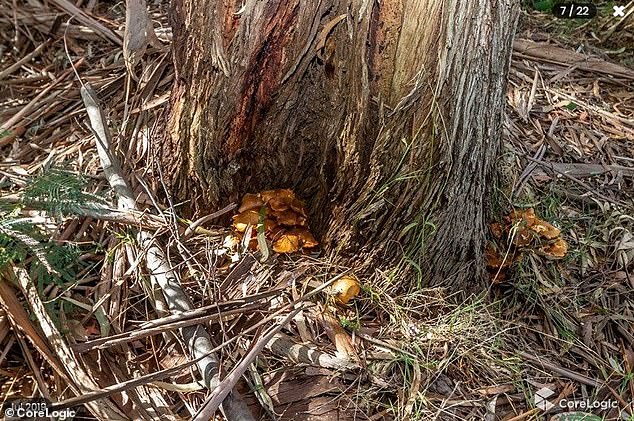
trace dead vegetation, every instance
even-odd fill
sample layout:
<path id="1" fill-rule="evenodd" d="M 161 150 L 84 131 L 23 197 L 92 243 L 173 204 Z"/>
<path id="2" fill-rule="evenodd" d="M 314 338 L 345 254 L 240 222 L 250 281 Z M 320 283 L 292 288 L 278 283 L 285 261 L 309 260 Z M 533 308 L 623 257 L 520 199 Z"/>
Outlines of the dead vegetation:
<path id="1" fill-rule="evenodd" d="M 150 16 L 159 39 L 125 57 L 122 52 L 125 16 L 123 6 L 91 1 L 80 9 L 65 1 L 16 3 L 0 1 L 1 70 L 0 75 L 0 205 L 0 401 L 37 396 L 77 410 L 82 417 L 106 419 L 191 419 L 206 403 L 218 402 L 232 389 L 258 417 L 277 419 L 418 419 L 501 420 L 544 419 L 552 414 L 535 407 L 534 393 L 546 385 L 560 397 L 616 401 L 618 405 L 601 413 L 608 419 L 618 419 L 634 397 L 634 279 L 631 274 L 634 257 L 634 70 L 597 54 L 573 50 L 526 29 L 516 41 L 508 89 L 507 142 L 501 165 L 502 181 L 490 223 L 498 222 L 513 209 L 529 209 L 559 229 L 569 251 L 560 261 L 530 251 L 513 262 L 504 281 L 493 283 L 487 294 L 458 300 L 442 289 L 403 290 L 398 268 L 380 270 L 359 280 L 362 290 L 342 301 L 336 285 L 355 286 L 354 267 L 340 267 L 314 254 L 274 254 L 263 264 L 260 254 L 242 253 L 224 243 L 232 228 L 225 222 L 238 203 L 194 222 L 181 218 L 178 211 L 189 204 L 169 203 L 153 163 L 149 139 L 161 126 L 173 76 L 169 48 L 170 34 L 164 5 L 154 3 Z M 110 150 L 123 164 L 119 174 L 131 191 L 129 206 L 118 206 L 121 196 L 106 173 L 80 91 L 80 80 L 96 89 L 113 138 Z M 156 277 L 165 273 L 147 264 L 153 247 L 185 297 L 176 306 Z M 209 332 L 209 347 L 197 352 L 188 338 L 200 338 L 198 328 Z M 193 365 L 211 368 L 211 377 L 201 376 Z M 240 411 L 225 402 L 225 412 Z M 609 37 L 618 44 L 616 28 Z M 128 79 L 126 65 L 136 73 Z"/>

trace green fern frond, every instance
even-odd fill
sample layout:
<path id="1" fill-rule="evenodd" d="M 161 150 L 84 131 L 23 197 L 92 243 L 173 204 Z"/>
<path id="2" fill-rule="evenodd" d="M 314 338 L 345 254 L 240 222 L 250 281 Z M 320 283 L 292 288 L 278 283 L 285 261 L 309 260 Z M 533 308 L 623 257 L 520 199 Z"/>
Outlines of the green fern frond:
<path id="1" fill-rule="evenodd" d="M 40 175 L 30 180 L 25 188 L 20 203 L 8 203 L 0 201 L 0 267 L 9 264 L 24 264 L 32 257 L 28 264 L 30 272 L 40 285 L 45 284 L 73 281 L 78 266 L 77 261 L 81 251 L 75 246 L 67 244 L 59 244 L 51 240 L 49 234 L 30 218 L 22 216 L 21 207 L 26 206 L 43 210 L 50 214 L 59 216 L 77 213 L 81 215 L 81 209 L 88 207 L 100 208 L 108 204 L 103 198 L 85 191 L 89 181 L 81 175 L 57 168 L 48 168 Z"/>
<path id="2" fill-rule="evenodd" d="M 10 225 L 16 225 L 20 223 L 19 221 L 0 221 L 0 234 L 9 239 L 13 239 L 15 242 L 19 242 L 23 246 L 30 250 L 40 263 L 47 271 L 50 274 L 54 274 L 58 275 L 57 271 L 52 267 L 48 260 L 44 249 L 39 241 L 25 233 L 9 228 Z M 14 242 L 14 250 L 17 250 L 16 244 Z"/>
<path id="3" fill-rule="evenodd" d="M 23 198 L 25 204 L 34 205 L 56 215 L 63 215 L 67 214 L 80 213 L 80 206 L 84 207 L 94 205 L 95 207 L 100 206 L 107 205 L 107 201 L 97 195 L 85 192 L 88 183 L 84 176 L 64 170 L 55 168 L 50 168 L 35 178 L 26 186 Z"/>

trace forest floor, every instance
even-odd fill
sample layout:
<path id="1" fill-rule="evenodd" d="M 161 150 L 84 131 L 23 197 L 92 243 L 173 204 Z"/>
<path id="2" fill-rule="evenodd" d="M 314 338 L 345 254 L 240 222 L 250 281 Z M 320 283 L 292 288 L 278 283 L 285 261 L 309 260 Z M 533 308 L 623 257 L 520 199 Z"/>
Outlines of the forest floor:
<path id="1" fill-rule="evenodd" d="M 90 2 L 81 11 L 65 1 L 16 3 L 0 0 L 0 296 L 0 404 L 18 398 L 41 397 L 77 408 L 77 419 L 91 419 L 91 413 L 124 413 L 133 419 L 190 419 L 208 394 L 187 363 L 186 346 L 172 331 L 187 324 L 204 323 L 213 334 L 225 379 L 270 332 L 274 338 L 251 364 L 244 364 L 236 387 L 250 407 L 265 419 L 547 420 L 630 420 L 634 390 L 634 45 L 634 2 L 629 2 L 625 19 L 611 17 L 612 2 L 600 2 L 599 16 L 589 21 L 562 21 L 529 8 L 523 10 L 513 51 L 500 173 L 502 177 L 490 226 L 490 290 L 460 301 L 443 289 L 417 289 L 404 295 L 398 273 L 380 271 L 360 279 L 361 291 L 347 306 L 336 304 L 334 288 L 318 289 L 353 276 L 354 268 L 340 267 L 317 256 L 274 256 L 264 264 L 252 255 L 238 256 L 224 244 L 230 229 L 209 216 L 191 233 L 171 203 L 161 203 L 161 177 L 154 170 L 149 139 L 163 120 L 174 76 L 169 49 L 150 47 L 136 71 L 143 75 L 138 82 L 128 80 L 122 52 L 123 3 Z M 129 184 L 143 213 L 118 210 L 103 172 L 75 75 L 98 91 Z M 198 311 L 168 316 L 170 304 L 156 295 L 142 262 L 147 251 L 135 237 L 141 229 L 160 240 L 169 264 Z M 165 7 L 155 1 L 151 15 L 159 40 L 167 47 L 171 36 Z M 523 238 L 531 224 L 558 232 L 544 245 Z M 90 410 L 77 407 L 76 395 L 95 402 Z M 293 321 L 277 332 L 287 314 L 294 308 Z"/>

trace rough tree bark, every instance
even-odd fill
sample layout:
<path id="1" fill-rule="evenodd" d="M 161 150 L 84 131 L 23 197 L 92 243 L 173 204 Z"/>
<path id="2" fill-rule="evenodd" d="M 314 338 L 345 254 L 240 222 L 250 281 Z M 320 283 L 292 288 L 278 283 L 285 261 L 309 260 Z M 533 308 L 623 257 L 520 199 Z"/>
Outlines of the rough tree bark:
<path id="1" fill-rule="evenodd" d="M 427 285 L 469 286 L 481 278 L 485 205 L 500 140 L 505 87 L 517 11 L 516 0 L 312 0 L 175 0 L 173 10 L 175 81 L 166 139 L 155 145 L 172 193 L 196 212 L 212 210 L 245 193 L 288 186 L 310 203 L 312 225 L 326 251 L 344 258 L 353 256 L 358 267 L 388 266 L 406 261 Z"/>

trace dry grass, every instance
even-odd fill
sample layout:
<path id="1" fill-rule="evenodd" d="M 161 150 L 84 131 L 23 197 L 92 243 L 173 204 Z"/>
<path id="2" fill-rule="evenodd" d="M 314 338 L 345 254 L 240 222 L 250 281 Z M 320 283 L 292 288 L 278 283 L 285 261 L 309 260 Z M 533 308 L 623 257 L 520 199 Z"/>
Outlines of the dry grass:
<path id="1" fill-rule="evenodd" d="M 533 393 L 546 384 L 561 395 L 631 402 L 634 391 L 633 267 L 634 253 L 634 71 L 602 59 L 628 57 L 603 51 L 614 43 L 633 42 L 626 23 L 597 45 L 560 32 L 561 45 L 536 32 L 530 19 L 519 36 L 538 42 L 536 50 L 516 45 L 509 86 L 504 168 L 508 189 L 501 188 L 496 213 L 501 216 L 512 207 L 533 206 L 539 215 L 562 228 L 571 252 L 560 262 L 530 254 L 512 268 L 507 281 L 476 297 L 452 296 L 442 289 L 421 289 L 403 294 L 401 271 L 379 271 L 364 280 L 362 295 L 347 308 L 336 307 L 325 293 L 307 296 L 319 286 L 351 270 L 316 257 L 277 258 L 263 265 L 248 255 L 236 267 L 227 265 L 231 254 L 221 243 L 229 229 L 207 220 L 193 235 L 182 235 L 190 222 L 178 218 L 179 204 L 162 203 L 161 175 L 153 166 L 149 139 L 161 122 L 173 75 L 168 49 L 151 47 L 136 69 L 140 82 L 128 81 L 120 44 L 124 19 L 123 7 L 99 4 L 81 20 L 68 18 L 56 4 L 20 3 L 16 11 L 12 2 L 1 0 L 0 120 L 4 131 L 0 137 L 0 195 L 2 222 L 20 220 L 5 230 L 0 255 L 8 256 L 0 276 L 7 287 L 0 290 L 0 300 L 14 304 L 0 308 L 0 400 L 43 396 L 57 402 L 116 384 L 117 393 L 97 393 L 92 414 L 120 410 L 135 419 L 189 418 L 208 396 L 192 369 L 176 370 L 189 359 L 172 323 L 202 323 L 213 333 L 224 376 L 241 361 L 266 328 L 276 326 L 291 309 L 306 305 L 283 332 L 301 346 L 299 359 L 271 346 L 250 365 L 238 387 L 254 411 L 279 419 L 319 418 L 500 420 L 545 419 L 543 412 L 534 408 Z M 102 173 L 81 100 L 76 74 L 99 90 L 118 152 L 140 207 L 152 217 L 119 211 Z M 132 232 L 142 227 L 156 234 L 194 307 L 208 309 L 169 318 L 159 294 L 149 289 L 148 274 L 139 263 L 141 252 Z M 51 192 L 24 203 L 38 177 Z M 154 27 L 168 28 L 164 6 L 153 6 Z M 32 235 L 36 243 L 6 241 L 8 229 Z M 45 200 L 79 200 L 86 206 L 46 206 Z M 82 173 L 82 196 L 67 186 Z M 340 323 L 330 327 L 321 315 L 328 310 Z M 103 344 L 98 338 L 120 334 L 118 343 Z M 63 342 L 50 342 L 54 329 L 61 331 Z M 62 168 L 56 185 L 49 175 L 54 168 Z M 618 411 L 604 412 L 606 419 L 616 419 Z M 302 360 L 311 353 L 321 353 L 321 358 Z M 160 378 L 149 374 L 174 369 Z M 577 54 L 571 50 L 577 43 L 585 45 Z M 352 362 L 339 358 L 352 351 Z M 571 33 L 579 37 L 590 25 Z M 607 22 L 597 22 L 600 28 L 612 28 Z M 37 287 L 40 299 L 28 292 Z M 161 41 L 169 43 L 169 29 Z"/>

